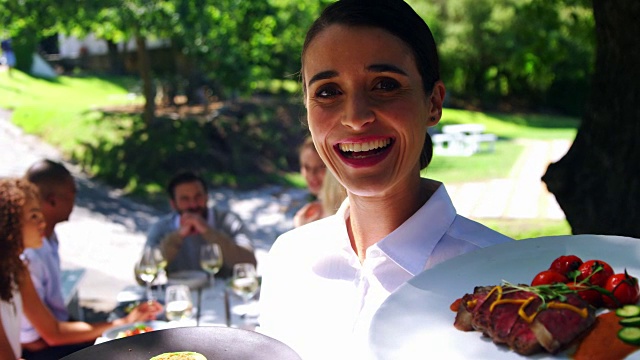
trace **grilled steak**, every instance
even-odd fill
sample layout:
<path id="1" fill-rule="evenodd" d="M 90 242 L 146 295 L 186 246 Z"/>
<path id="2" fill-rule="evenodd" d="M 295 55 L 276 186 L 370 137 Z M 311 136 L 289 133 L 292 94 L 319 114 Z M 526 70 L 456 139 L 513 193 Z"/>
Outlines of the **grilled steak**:
<path id="1" fill-rule="evenodd" d="M 483 286 L 474 288 L 474 293 L 464 295 L 460 303 L 454 324 L 457 329 L 464 331 L 478 331 L 489 337 L 497 344 L 505 344 L 518 353 L 524 355 L 529 355 L 542 351 L 556 353 L 563 349 L 586 333 L 593 325 L 595 321 L 595 311 L 576 294 L 567 294 L 563 302 L 555 300 L 544 302 L 534 293 L 510 287 Z"/>
<path id="2" fill-rule="evenodd" d="M 454 326 L 461 331 L 471 331 L 475 329 L 472 324 L 473 316 L 473 309 L 482 304 L 485 300 L 487 295 L 495 286 L 485 286 L 483 287 L 475 287 L 473 294 L 466 294 L 462 297 L 458 311 L 454 322 Z"/>
<path id="3" fill-rule="evenodd" d="M 574 311 L 552 308 L 540 312 L 531 325 L 531 329 L 542 346 L 550 353 L 556 353 L 565 348 L 592 326 L 595 322 L 596 318 L 593 308 L 588 306 L 579 296 L 570 294 L 564 303 L 569 304 L 581 309 L 586 309 L 588 315 L 584 318 Z"/>

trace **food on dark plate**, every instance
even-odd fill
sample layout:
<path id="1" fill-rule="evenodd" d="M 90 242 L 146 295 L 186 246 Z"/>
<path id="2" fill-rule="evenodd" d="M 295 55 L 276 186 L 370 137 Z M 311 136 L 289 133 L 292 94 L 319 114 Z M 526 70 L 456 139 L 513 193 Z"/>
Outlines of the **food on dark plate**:
<path id="1" fill-rule="evenodd" d="M 473 293 L 464 295 L 458 307 L 454 325 L 458 329 L 464 331 L 478 331 L 489 337 L 497 344 L 504 344 L 520 354 L 529 355 L 544 351 L 554 354 L 566 348 L 590 329 L 595 322 L 595 309 L 574 293 L 567 293 L 555 299 L 549 299 L 529 290 L 534 288 L 524 285 L 507 285 L 501 286 L 488 286 L 476 287 Z"/>
<path id="2" fill-rule="evenodd" d="M 208 360 L 205 356 L 199 353 L 190 351 L 182 351 L 180 352 L 174 352 L 164 353 L 153 357 L 149 360 Z"/>
<path id="3" fill-rule="evenodd" d="M 151 326 L 143 324 L 137 324 L 126 330 L 118 332 L 116 338 L 122 338 L 140 334 L 148 332 L 155 331 L 154 330 Z"/>

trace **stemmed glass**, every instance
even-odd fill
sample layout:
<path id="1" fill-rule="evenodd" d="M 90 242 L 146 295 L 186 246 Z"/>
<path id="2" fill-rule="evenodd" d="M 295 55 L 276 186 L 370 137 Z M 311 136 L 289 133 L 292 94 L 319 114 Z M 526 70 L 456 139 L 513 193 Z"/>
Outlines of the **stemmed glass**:
<path id="1" fill-rule="evenodd" d="M 193 305 L 190 291 L 188 285 L 171 285 L 167 287 L 165 295 L 165 315 L 168 321 L 178 321 L 191 318 L 193 309 Z"/>
<path id="2" fill-rule="evenodd" d="M 219 245 L 214 243 L 209 243 L 201 245 L 200 254 L 200 264 L 203 270 L 207 272 L 208 274 L 209 281 L 213 284 L 215 274 L 219 272 L 223 264 L 223 255 L 221 249 Z"/>
<path id="3" fill-rule="evenodd" d="M 249 300 L 255 296 L 259 289 L 259 281 L 255 266 L 250 263 L 240 263 L 233 266 L 233 274 L 231 280 L 231 290 L 237 295 L 242 298 L 244 306 L 247 310 L 244 316 L 246 316 L 249 312 L 247 307 Z"/>
<path id="4" fill-rule="evenodd" d="M 152 250 L 153 256 L 156 261 L 158 269 L 158 273 L 154 281 L 156 285 L 161 286 L 166 284 L 166 269 L 168 262 L 162 253 L 159 247 L 155 246 L 151 246 Z M 164 282 L 158 283 L 156 282 L 164 280 Z"/>
<path id="5" fill-rule="evenodd" d="M 159 269 L 159 265 L 157 260 L 154 254 L 154 247 L 149 246 L 145 246 L 143 250 L 142 255 L 140 259 L 136 264 L 135 269 L 136 276 L 144 282 L 146 286 L 146 295 L 148 302 L 154 299 L 151 288 L 151 285 L 157 276 Z"/>

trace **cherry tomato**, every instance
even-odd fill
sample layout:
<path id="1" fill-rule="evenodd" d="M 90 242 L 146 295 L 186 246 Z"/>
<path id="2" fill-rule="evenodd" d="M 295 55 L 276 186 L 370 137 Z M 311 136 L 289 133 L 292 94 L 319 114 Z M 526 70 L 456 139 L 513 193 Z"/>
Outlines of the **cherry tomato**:
<path id="1" fill-rule="evenodd" d="M 625 269 L 625 273 L 615 274 L 609 277 L 606 282 L 604 288 L 613 294 L 613 295 L 618 302 L 609 296 L 603 295 L 603 300 L 606 307 L 611 308 L 616 308 L 623 305 L 636 304 L 640 299 L 640 289 L 638 283 L 638 279 L 629 275 Z"/>
<path id="2" fill-rule="evenodd" d="M 587 286 L 571 282 L 566 284 L 570 289 L 575 290 L 577 295 L 590 305 L 596 308 L 600 307 L 602 303 L 602 296 L 600 292 Z"/>
<path id="3" fill-rule="evenodd" d="M 589 277 L 588 282 L 593 285 L 604 287 L 607 280 L 610 276 L 614 274 L 613 270 L 609 264 L 601 260 L 589 260 L 580 265 L 578 269 L 580 273 L 577 278 L 578 281 L 581 281 Z"/>
<path id="4" fill-rule="evenodd" d="M 538 273 L 531 282 L 531 286 L 546 285 L 557 283 L 566 283 L 568 280 L 566 276 L 558 272 L 551 270 L 545 270 Z"/>
<path id="5" fill-rule="evenodd" d="M 126 337 L 140 334 L 148 332 L 153 331 L 153 328 L 149 326 L 143 325 L 139 325 L 135 327 L 130 329 L 129 329 L 124 332 L 124 336 Z"/>
<path id="6" fill-rule="evenodd" d="M 569 273 L 578 269 L 583 262 L 580 258 L 574 255 L 564 255 L 555 259 L 551 264 L 549 270 L 553 270 L 562 274 L 566 276 L 570 277 Z"/>

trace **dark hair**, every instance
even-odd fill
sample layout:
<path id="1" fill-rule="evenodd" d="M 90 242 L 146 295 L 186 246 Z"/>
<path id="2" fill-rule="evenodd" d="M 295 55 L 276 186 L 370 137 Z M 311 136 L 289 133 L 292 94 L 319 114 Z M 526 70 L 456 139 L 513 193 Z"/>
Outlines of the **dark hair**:
<path id="1" fill-rule="evenodd" d="M 20 273 L 24 268 L 20 255 L 24 249 L 22 229 L 24 208 L 26 202 L 30 199 L 39 199 L 38 190 L 36 186 L 25 179 L 6 178 L 0 180 L 0 300 L 7 302 L 11 301 L 13 296 L 13 292 L 20 284 L 21 280 Z"/>
<path id="2" fill-rule="evenodd" d="M 436 82 L 440 80 L 439 61 L 435 41 L 430 29 L 423 19 L 403 0 L 340 0 L 328 6 L 309 28 L 304 41 L 301 59 L 304 68 L 304 56 L 310 44 L 318 34 L 328 27 L 335 24 L 379 28 L 388 32 L 397 37 L 407 45 L 413 54 L 416 65 L 422 79 L 423 90 L 426 96 L 430 95 Z M 420 161 L 421 168 L 425 168 L 429 163 L 433 154 L 433 145 L 430 137 L 427 132 Z M 306 92 L 304 72 L 301 71 L 303 91 Z"/>
<path id="3" fill-rule="evenodd" d="M 206 183 L 202 177 L 195 173 L 191 171 L 184 171 L 175 175 L 169 182 L 167 188 L 167 192 L 171 199 L 175 200 L 175 188 L 181 184 L 195 182 L 199 182 L 203 187 L 206 194 L 207 192 L 207 187 Z"/>
<path id="4" fill-rule="evenodd" d="M 30 166 L 26 172 L 25 177 L 26 179 L 40 188 L 41 196 L 46 197 L 53 191 L 56 186 L 67 183 L 65 182 L 74 179 L 68 169 L 61 163 L 47 159 L 43 159 Z"/>

